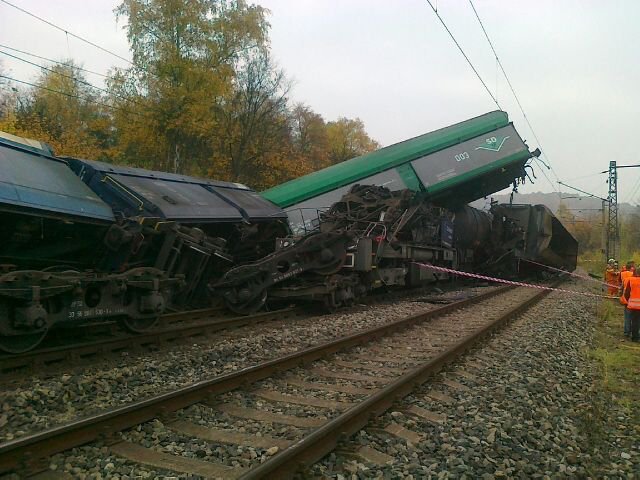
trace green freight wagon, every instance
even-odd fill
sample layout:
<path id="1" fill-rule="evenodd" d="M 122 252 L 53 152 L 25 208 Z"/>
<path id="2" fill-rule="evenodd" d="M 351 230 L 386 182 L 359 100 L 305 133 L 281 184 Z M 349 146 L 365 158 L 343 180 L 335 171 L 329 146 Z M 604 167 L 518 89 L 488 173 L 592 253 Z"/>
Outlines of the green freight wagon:
<path id="1" fill-rule="evenodd" d="M 303 176 L 262 192 L 266 199 L 287 210 L 292 226 L 306 224 L 312 218 L 317 218 L 317 211 L 328 207 L 335 202 L 355 184 L 384 185 L 392 190 L 409 189 L 423 192 L 434 203 L 453 208 L 492 194 L 509 186 L 515 179 L 524 175 L 524 166 L 533 155 L 515 129 L 506 112 L 494 111 L 375 151 Z"/>

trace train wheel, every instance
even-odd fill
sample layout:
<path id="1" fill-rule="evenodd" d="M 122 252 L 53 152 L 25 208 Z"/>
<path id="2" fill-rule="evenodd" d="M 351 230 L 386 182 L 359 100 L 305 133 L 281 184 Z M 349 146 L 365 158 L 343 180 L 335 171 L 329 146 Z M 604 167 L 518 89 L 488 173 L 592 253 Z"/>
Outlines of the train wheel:
<path id="1" fill-rule="evenodd" d="M 154 317 L 146 317 L 140 318 L 124 317 L 121 321 L 121 323 L 125 329 L 133 333 L 143 333 L 153 328 L 159 320 L 159 315 Z"/>
<path id="2" fill-rule="evenodd" d="M 309 272 L 314 273 L 320 275 L 332 275 L 340 271 L 344 264 L 344 258 L 340 258 L 342 259 L 337 259 L 330 263 L 321 267 L 310 269 Z"/>
<path id="3" fill-rule="evenodd" d="M 31 350 L 35 348 L 40 344 L 47 334 L 47 329 L 33 333 L 18 335 L 8 335 L 10 336 L 0 335 L 0 351 L 2 351 L 13 354 L 20 354 Z"/>
<path id="4" fill-rule="evenodd" d="M 225 304 L 229 310 L 240 315 L 249 315 L 257 312 L 265 305 L 267 297 L 267 291 L 263 290 L 260 294 L 250 299 L 245 302 L 234 303 L 225 298 Z"/>

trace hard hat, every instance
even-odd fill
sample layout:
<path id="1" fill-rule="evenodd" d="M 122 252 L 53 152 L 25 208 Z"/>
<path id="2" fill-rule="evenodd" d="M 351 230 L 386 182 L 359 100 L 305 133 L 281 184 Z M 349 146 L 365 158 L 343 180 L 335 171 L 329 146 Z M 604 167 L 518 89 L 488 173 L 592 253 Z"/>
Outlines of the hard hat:
<path id="1" fill-rule="evenodd" d="M 608 260 L 609 265 L 610 264 L 611 264 L 615 262 L 615 259 L 611 258 Z"/>

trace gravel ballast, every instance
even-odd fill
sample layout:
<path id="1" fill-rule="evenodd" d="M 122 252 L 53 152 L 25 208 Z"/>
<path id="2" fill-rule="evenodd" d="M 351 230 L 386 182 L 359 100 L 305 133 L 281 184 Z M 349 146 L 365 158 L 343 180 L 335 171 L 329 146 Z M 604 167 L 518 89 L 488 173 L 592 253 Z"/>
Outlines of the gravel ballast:
<path id="1" fill-rule="evenodd" d="M 595 470 L 594 465 L 603 462 L 602 453 L 594 449 L 588 436 L 593 418 L 593 384 L 598 373 L 588 354 L 594 329 L 596 300 L 553 292 L 518 319 L 399 402 L 390 410 L 353 437 L 306 472 L 303 477 L 347 479 L 376 478 L 483 478 L 636 478 L 640 473 L 640 451 L 636 444 L 611 438 L 606 470 Z M 162 452 L 244 468 L 263 462 L 274 453 L 267 448 L 219 444 L 191 438 L 175 431 L 160 419 L 121 433 L 123 439 Z M 111 454 L 104 446 L 87 446 L 51 458 L 49 469 L 68 472 L 75 478 L 201 478 L 137 465 Z M 309 429 L 232 418 L 216 411 L 216 403 L 209 405 L 195 405 L 177 413 L 178 418 L 203 426 L 292 441 Z M 260 407 L 272 413 L 305 417 L 334 416 L 336 411 L 287 403 L 270 404 L 250 393 L 235 390 L 215 400 L 247 407 Z M 255 387 L 328 400 L 355 401 L 358 395 L 303 389 L 284 383 L 282 378 L 261 381 Z M 316 324 L 314 334 L 343 336 L 354 331 L 406 316 L 426 306 L 408 301 L 397 316 L 382 319 L 383 307 L 377 306 L 370 324 L 355 317 L 359 327 L 335 334 L 340 325 L 332 324 L 326 331 Z M 390 461 L 383 465 L 341 453 L 345 451 L 355 452 L 360 446 L 370 447 L 390 457 Z M 391 422 L 421 435 L 420 441 L 408 441 L 384 432 L 383 428 Z M 308 346 L 274 345 L 264 338 L 273 356 Z M 247 365 L 234 360 L 216 364 L 221 372 Z M 414 406 L 443 421 L 426 420 L 409 411 Z M 324 380 L 306 374 L 302 368 L 288 372 L 318 383 Z M 262 345 L 263 337 L 279 329 L 261 330 L 251 341 Z M 301 334 L 279 330 L 279 340 L 288 341 Z M 580 284 L 566 283 L 563 287 L 574 290 L 582 289 Z M 371 361 L 372 367 L 391 367 L 395 365 Z M 242 351 L 245 359 L 257 358 L 255 352 Z M 227 338 L 220 343 L 244 341 L 240 338 Z M 348 354 L 338 354 L 336 358 L 349 362 Z M 342 314 L 341 323 L 347 317 L 366 313 Z M 335 368 L 327 361 L 319 361 L 328 369 Z M 302 342 L 319 343 L 307 336 Z M 389 308 L 391 316 L 397 305 Z"/>
<path id="2" fill-rule="evenodd" d="M 346 446 L 352 449 L 359 445 L 366 445 L 391 456 L 394 461 L 383 466 L 332 454 L 314 466 L 309 473 L 338 479 L 381 478 L 543 478 L 585 477 L 592 474 L 593 460 L 590 446 L 584 434 L 594 372 L 592 363 L 586 357 L 593 330 L 596 303 L 593 299 L 552 293 L 492 339 L 451 366 L 431 383 L 422 387 L 376 421 L 378 425 L 394 422 L 423 435 L 422 440 L 414 444 L 390 435 L 363 430 Z M 640 472 L 640 457 L 638 451 L 618 452 L 620 457 L 608 473 L 611 478 L 632 478 Z M 444 415 L 444 423 L 431 423 L 406 411 L 412 405 Z M 435 391 L 453 398 L 451 403 L 434 400 L 427 395 Z M 446 378 L 465 385 L 468 389 L 453 388 L 442 383 Z M 579 288 L 576 283 L 564 284 L 571 289 Z"/>
<path id="3" fill-rule="evenodd" d="M 223 333 L 220 338 L 201 343 L 170 345 L 156 352 L 140 354 L 124 353 L 114 361 L 112 356 L 102 364 L 91 365 L 85 369 L 74 368 L 49 378 L 36 375 L 0 392 L 0 441 L 9 440 L 82 417 L 139 400 L 245 367 L 361 330 L 394 321 L 416 312 L 436 308 L 440 306 L 419 301 L 426 295 L 423 291 L 412 293 L 392 304 L 376 304 L 334 314 L 291 320 L 286 326 L 267 323 Z M 488 288 L 467 288 L 443 293 L 443 299 L 486 292 Z"/>

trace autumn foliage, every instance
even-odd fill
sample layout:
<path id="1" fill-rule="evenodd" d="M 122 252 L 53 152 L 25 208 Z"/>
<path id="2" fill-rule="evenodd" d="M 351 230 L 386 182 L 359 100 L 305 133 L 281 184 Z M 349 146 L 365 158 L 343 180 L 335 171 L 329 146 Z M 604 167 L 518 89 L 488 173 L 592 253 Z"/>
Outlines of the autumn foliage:
<path id="1" fill-rule="evenodd" d="M 368 136 L 360 119 L 341 118 L 327 122 L 307 105 L 290 103 L 290 84 L 283 70 L 273 63 L 269 48 L 268 10 L 241 0 L 123 0 L 114 13 L 124 21 L 133 61 L 129 69 L 111 69 L 104 87 L 94 88 L 77 64 L 71 60 L 45 66 L 38 77 L 30 80 L 36 87 L 25 88 L 5 82 L 0 90 L 0 130 L 50 143 L 57 155 L 72 156 L 245 183 L 257 189 L 267 188 L 287 180 L 379 148 L 378 144 Z"/>

